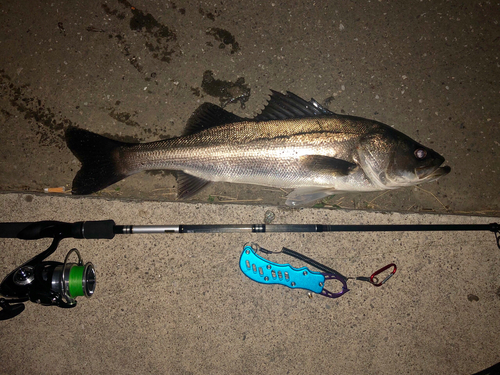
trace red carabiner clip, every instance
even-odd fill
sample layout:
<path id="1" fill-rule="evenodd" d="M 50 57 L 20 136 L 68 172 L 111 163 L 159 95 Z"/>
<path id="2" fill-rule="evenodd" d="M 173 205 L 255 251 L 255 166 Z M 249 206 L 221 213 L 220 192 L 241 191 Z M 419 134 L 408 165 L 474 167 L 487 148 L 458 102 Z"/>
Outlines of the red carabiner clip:
<path id="1" fill-rule="evenodd" d="M 370 281 L 373 285 L 378 287 L 382 285 L 388 281 L 395 273 L 397 269 L 396 265 L 393 263 L 391 263 L 380 269 L 374 272 L 370 277 Z M 390 267 L 394 267 L 392 271 L 384 280 L 377 284 L 378 280 L 376 277 L 379 274 L 390 268 Z"/>

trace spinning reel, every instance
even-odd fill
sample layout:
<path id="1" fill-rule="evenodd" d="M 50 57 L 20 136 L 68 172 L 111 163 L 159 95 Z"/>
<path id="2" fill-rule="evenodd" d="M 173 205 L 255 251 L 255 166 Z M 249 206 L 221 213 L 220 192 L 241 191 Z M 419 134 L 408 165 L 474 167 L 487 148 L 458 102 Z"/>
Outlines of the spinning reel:
<path id="1" fill-rule="evenodd" d="M 53 243 L 44 251 L 10 272 L 0 285 L 0 293 L 3 297 L 0 301 L 0 320 L 10 319 L 20 314 L 25 308 L 24 302 L 30 301 L 45 306 L 57 306 L 63 308 L 70 308 L 75 307 L 77 303 L 76 298 L 80 296 L 91 297 L 95 291 L 96 281 L 95 269 L 92 263 L 88 262 L 84 264 L 82 257 L 77 249 L 71 249 L 67 254 L 63 262 L 45 261 L 56 249 L 61 239 L 68 236 L 63 231 L 55 230 Z M 69 258 L 74 253 L 78 259 L 77 262 L 70 262 Z M 54 223 L 53 228 L 61 225 L 58 223 Z M 44 235 L 36 238 L 49 237 Z M 37 239 L 35 238 L 22 238 L 26 239 Z"/>

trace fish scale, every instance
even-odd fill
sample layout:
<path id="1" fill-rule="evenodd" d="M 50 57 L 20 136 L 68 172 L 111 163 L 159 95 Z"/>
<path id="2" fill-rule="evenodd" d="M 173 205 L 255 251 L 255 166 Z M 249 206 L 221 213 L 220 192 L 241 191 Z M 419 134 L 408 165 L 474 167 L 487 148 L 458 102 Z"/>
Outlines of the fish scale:
<path id="1" fill-rule="evenodd" d="M 323 108 L 313 99 L 308 102 L 289 92 L 285 95 L 274 91 L 265 109 L 254 120 L 241 118 L 213 104 L 205 103 L 198 108 L 188 122 L 186 134 L 180 137 L 154 142 L 134 144 L 118 142 L 81 129 L 69 128 L 66 133 L 67 145 L 82 163 L 82 167 L 75 177 L 72 190 L 74 194 L 88 194 L 102 189 L 130 175 L 146 170 L 166 169 L 178 171 L 178 197 L 183 198 L 191 197 L 212 181 L 253 184 L 273 187 L 295 189 L 288 197 L 287 204 L 292 205 L 303 204 L 339 192 L 384 190 L 408 186 L 434 180 L 450 172 L 450 167 L 442 167 L 444 160 L 442 156 L 394 129 L 379 122 L 362 118 L 335 114 Z"/>

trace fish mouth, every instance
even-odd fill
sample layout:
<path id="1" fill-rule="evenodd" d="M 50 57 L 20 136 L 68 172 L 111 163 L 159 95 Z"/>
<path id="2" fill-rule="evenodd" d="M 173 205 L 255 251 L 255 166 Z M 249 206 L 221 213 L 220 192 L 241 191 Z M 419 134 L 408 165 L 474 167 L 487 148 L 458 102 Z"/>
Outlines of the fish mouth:
<path id="1" fill-rule="evenodd" d="M 439 167 L 441 166 L 432 166 L 430 167 L 421 167 L 416 169 L 415 171 L 417 176 L 420 180 L 433 181 L 451 172 L 451 167 L 447 166 Z"/>

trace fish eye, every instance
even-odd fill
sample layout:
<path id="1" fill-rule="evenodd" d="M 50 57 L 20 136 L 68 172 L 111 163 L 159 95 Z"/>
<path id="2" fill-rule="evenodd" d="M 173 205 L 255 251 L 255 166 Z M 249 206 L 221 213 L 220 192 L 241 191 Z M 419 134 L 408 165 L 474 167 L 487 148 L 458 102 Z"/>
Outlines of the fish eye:
<path id="1" fill-rule="evenodd" d="M 421 148 L 414 150 L 414 154 L 417 159 L 424 159 L 427 155 L 427 151 L 424 149 L 419 149 Z"/>

